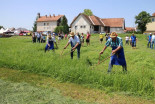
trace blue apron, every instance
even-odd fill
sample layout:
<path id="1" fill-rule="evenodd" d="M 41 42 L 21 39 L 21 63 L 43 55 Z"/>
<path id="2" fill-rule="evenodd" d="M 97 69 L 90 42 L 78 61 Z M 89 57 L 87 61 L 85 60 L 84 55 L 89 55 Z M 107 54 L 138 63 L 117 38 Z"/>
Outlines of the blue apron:
<path id="1" fill-rule="evenodd" d="M 51 41 L 47 42 L 50 44 L 50 48 L 48 45 L 49 44 L 47 44 L 45 48 L 45 50 L 50 50 L 54 49 L 54 45 L 53 41 Z"/>
<path id="2" fill-rule="evenodd" d="M 126 66 L 126 62 L 125 58 L 124 51 L 123 47 L 112 56 L 111 57 L 111 65 L 119 65 Z M 112 45 L 112 50 L 114 50 L 118 47 L 113 46 Z"/>

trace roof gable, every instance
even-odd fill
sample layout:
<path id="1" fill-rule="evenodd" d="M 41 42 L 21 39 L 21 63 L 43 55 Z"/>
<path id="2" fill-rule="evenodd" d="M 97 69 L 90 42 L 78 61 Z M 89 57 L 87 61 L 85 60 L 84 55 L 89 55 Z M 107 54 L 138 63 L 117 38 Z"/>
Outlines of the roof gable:
<path id="1" fill-rule="evenodd" d="M 117 27 L 123 27 L 124 25 L 124 18 L 105 18 L 100 20 L 102 20 L 102 22 L 106 25 L 104 26 Z"/>

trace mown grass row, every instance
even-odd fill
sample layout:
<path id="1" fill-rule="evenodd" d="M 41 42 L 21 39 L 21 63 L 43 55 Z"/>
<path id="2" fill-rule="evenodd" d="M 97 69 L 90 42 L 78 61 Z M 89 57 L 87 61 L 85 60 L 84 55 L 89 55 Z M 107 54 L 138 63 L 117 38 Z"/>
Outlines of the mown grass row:
<path id="1" fill-rule="evenodd" d="M 74 100 L 70 98 L 62 96 L 59 90 L 58 90 L 54 88 L 47 88 L 49 89 L 35 87 L 30 85 L 26 83 L 12 83 L 8 81 L 7 82 L 3 80 L 0 79 L 0 103 L 3 104 L 35 104 L 67 104 L 96 104 L 94 103 L 90 103 L 78 100 Z"/>
<path id="2" fill-rule="evenodd" d="M 33 44 L 30 37 L 20 37 L 4 38 L 0 39 L 0 67 L 6 67 L 14 69 L 17 69 L 49 76 L 58 79 L 59 81 L 70 82 L 80 84 L 85 86 L 90 87 L 106 90 L 107 92 L 122 91 L 127 93 L 134 94 L 142 96 L 146 96 L 148 98 L 154 98 L 155 93 L 154 84 L 153 82 L 155 77 L 155 57 L 154 59 L 155 51 L 150 49 L 146 48 L 147 41 L 146 40 L 146 36 L 142 35 L 137 35 L 138 39 L 137 48 L 139 48 L 134 50 L 129 46 L 124 44 L 125 55 L 127 63 L 128 69 L 128 73 L 122 73 L 122 66 L 114 66 L 111 74 L 107 74 L 107 71 L 109 60 L 107 60 L 103 63 L 97 66 L 94 65 L 98 62 L 99 51 L 100 52 L 104 46 L 104 44 L 100 44 L 98 35 L 93 35 L 91 38 L 91 45 L 87 47 L 86 45 L 81 48 L 81 57 L 79 61 L 77 58 L 76 51 L 74 54 L 74 58 L 72 61 L 70 58 L 70 45 L 64 52 L 64 56 L 59 56 L 63 48 L 67 42 L 67 40 L 64 40 L 59 43 L 59 49 L 55 50 L 55 52 L 49 51 L 51 52 L 44 53 L 45 44 L 38 44 L 40 43 Z M 110 55 L 111 50 L 109 47 L 102 56 L 102 60 Z M 120 35 L 124 40 L 125 35 L 120 33 L 119 37 Z"/>

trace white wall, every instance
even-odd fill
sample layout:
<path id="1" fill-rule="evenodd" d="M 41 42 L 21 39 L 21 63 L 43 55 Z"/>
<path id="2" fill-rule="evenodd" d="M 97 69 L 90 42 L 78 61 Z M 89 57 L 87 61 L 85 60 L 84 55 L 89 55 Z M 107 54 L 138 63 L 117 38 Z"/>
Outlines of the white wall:
<path id="1" fill-rule="evenodd" d="M 85 19 L 85 16 L 84 18 L 81 14 L 74 22 L 71 26 L 71 31 L 75 33 L 78 33 L 76 32 L 87 34 L 85 33 L 90 32 L 90 34 L 92 30 L 93 29 L 90 29 L 90 25 L 87 19 Z M 77 29 L 75 29 L 75 26 L 77 26 Z M 81 27 L 82 25 L 82 29 Z M 84 27 L 85 25 L 85 29 Z M 92 25 L 91 27 L 92 28 Z"/>
<path id="2" fill-rule="evenodd" d="M 123 33 L 124 33 L 124 29 L 121 27 L 110 27 L 110 32 Z"/>
<path id="3" fill-rule="evenodd" d="M 53 21 L 53 22 L 37 22 L 37 31 L 54 31 L 54 30 L 57 26 L 57 21 Z M 43 24 L 45 23 L 45 25 Z M 48 24 L 48 25 L 47 26 L 47 24 Z"/>

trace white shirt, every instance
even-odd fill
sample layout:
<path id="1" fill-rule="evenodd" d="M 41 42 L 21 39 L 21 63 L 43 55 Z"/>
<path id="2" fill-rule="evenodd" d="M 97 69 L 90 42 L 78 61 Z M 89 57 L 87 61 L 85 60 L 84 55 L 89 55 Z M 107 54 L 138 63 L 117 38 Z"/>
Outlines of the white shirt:
<path id="1" fill-rule="evenodd" d="M 155 35 L 152 35 L 152 41 L 154 41 L 155 39 Z"/>
<path id="2" fill-rule="evenodd" d="M 74 40 L 71 36 L 68 42 L 71 43 L 71 41 L 74 47 L 78 42 L 80 45 L 80 40 L 78 36 L 74 36 Z"/>
<path id="3" fill-rule="evenodd" d="M 128 40 L 129 40 L 129 37 L 126 36 L 125 39 Z"/>

